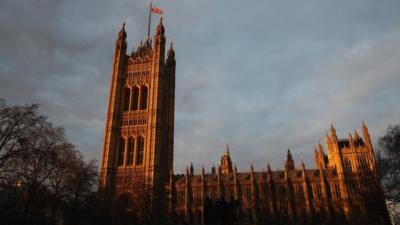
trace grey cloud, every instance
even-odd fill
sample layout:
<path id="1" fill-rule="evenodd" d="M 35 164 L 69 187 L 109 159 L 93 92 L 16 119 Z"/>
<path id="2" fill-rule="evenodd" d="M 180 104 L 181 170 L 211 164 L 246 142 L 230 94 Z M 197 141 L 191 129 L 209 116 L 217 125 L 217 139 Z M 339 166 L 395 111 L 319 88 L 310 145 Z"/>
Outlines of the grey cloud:
<path id="1" fill-rule="evenodd" d="M 348 131 L 359 127 L 361 119 L 368 123 L 375 142 L 377 137 L 383 134 L 388 124 L 400 122 L 400 109 L 398 105 L 400 69 L 397 62 L 400 52 L 398 45 L 400 16 L 397 11 L 400 2 L 395 0 L 376 1 L 372 0 L 361 1 L 251 1 L 196 1 L 176 0 L 172 1 L 158 1 L 153 3 L 164 9 L 167 41 L 174 41 L 177 59 L 177 68 L 175 158 L 175 171 L 182 171 L 185 165 L 193 161 L 198 170 L 203 163 L 209 171 L 213 161 L 217 163 L 227 143 L 231 145 L 231 153 L 240 170 L 247 170 L 251 160 L 259 170 L 270 160 L 274 168 L 281 167 L 286 149 L 291 148 L 297 161 L 303 156 L 307 166 L 312 166 L 312 147 L 323 138 L 323 132 L 333 120 L 341 137 L 345 136 Z M 90 158 L 100 158 L 113 52 L 114 40 L 123 20 L 127 22 L 129 49 L 146 36 L 148 2 L 136 0 L 109 1 L 105 0 L 62 1 L 50 0 L 6 0 L 0 2 L 0 97 L 6 98 L 10 104 L 39 103 L 43 112 L 55 123 L 65 127 L 68 137 Z M 159 18 L 153 16 L 153 29 Z"/>

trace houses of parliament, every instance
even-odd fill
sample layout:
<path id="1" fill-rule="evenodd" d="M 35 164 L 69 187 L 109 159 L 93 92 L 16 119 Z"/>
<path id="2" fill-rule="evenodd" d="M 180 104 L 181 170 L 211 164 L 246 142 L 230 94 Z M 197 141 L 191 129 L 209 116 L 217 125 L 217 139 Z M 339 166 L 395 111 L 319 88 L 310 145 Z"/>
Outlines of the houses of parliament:
<path id="1" fill-rule="evenodd" d="M 165 213 L 172 224 L 207 224 L 209 206 L 221 201 L 228 205 L 235 205 L 233 209 L 234 224 L 311 224 L 317 220 L 321 224 L 328 224 L 333 221 L 337 224 L 380 224 L 379 216 L 373 216 L 379 203 L 369 204 L 368 200 L 374 199 L 383 200 L 379 183 L 376 182 L 377 168 L 375 156 L 367 126 L 363 122 L 360 134 L 356 130 L 345 138 L 339 138 L 333 125 L 325 135 L 325 147 L 320 143 L 314 148 L 315 168 L 307 168 L 303 162 L 296 164 L 289 149 L 282 170 L 272 170 L 268 164 L 262 171 L 255 171 L 252 165 L 245 171 L 238 171 L 232 160 L 227 146 L 220 160 L 220 165 L 211 169 L 211 173 L 206 173 L 204 168 L 196 175 L 193 166 L 186 168 L 185 174 L 173 174 L 173 165 L 175 82 L 175 53 L 172 44 L 166 45 L 165 29 L 161 18 L 157 26 L 153 38 L 149 37 L 131 52 L 127 52 L 127 35 L 123 24 L 116 41 L 105 128 L 99 184 L 99 196 L 111 212 L 131 212 L 136 209 L 142 210 L 149 205 L 162 205 L 161 211 L 150 211 L 154 213 Z"/>

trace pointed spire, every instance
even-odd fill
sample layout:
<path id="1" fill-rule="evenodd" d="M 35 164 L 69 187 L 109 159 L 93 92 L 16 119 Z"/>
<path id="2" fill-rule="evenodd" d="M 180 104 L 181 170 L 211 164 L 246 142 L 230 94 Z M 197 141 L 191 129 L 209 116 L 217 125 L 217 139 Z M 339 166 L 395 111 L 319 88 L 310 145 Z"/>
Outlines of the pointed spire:
<path id="1" fill-rule="evenodd" d="M 368 129 L 366 124 L 365 121 L 362 121 L 362 129 Z"/>
<path id="2" fill-rule="evenodd" d="M 354 128 L 354 137 L 355 139 L 359 139 L 359 135 L 356 128 L 355 130 Z"/>
<path id="3" fill-rule="evenodd" d="M 271 170 L 270 164 L 268 160 L 267 162 L 267 171 L 270 172 Z"/>
<path id="4" fill-rule="evenodd" d="M 189 174 L 189 169 L 187 165 L 186 166 L 186 176 L 190 175 Z"/>
<path id="5" fill-rule="evenodd" d="M 330 132 L 331 130 L 331 135 L 335 134 L 336 136 L 336 130 L 333 125 L 333 123 L 331 123 L 331 127 Z"/>
<path id="6" fill-rule="evenodd" d="M 201 174 L 203 177 L 205 174 L 205 172 L 204 165 L 202 165 Z"/>
<path id="7" fill-rule="evenodd" d="M 292 155 L 290 151 L 290 149 L 288 149 L 287 152 L 287 156 L 285 164 L 285 168 L 286 166 L 288 170 L 292 170 L 296 168 L 295 167 L 294 161 Z"/>
<path id="8" fill-rule="evenodd" d="M 194 169 L 193 164 L 191 161 L 190 168 L 190 174 L 193 175 L 194 173 Z"/>
<path id="9" fill-rule="evenodd" d="M 228 144 L 227 143 L 226 148 L 225 154 L 229 156 L 230 155 L 229 148 Z"/>
<path id="10" fill-rule="evenodd" d="M 235 163 L 234 166 L 234 173 L 237 173 L 237 167 Z"/>
<path id="11" fill-rule="evenodd" d="M 254 172 L 254 168 L 251 160 L 250 163 L 250 170 L 252 174 Z"/>
<path id="12" fill-rule="evenodd" d="M 173 42 L 171 42 L 170 45 L 170 47 L 167 53 L 168 58 L 174 58 L 175 57 L 175 53 L 173 47 Z"/>
<path id="13" fill-rule="evenodd" d="M 325 128 L 324 134 L 325 132 L 325 142 L 328 143 L 330 142 L 330 138 L 326 129 Z"/>
<path id="14" fill-rule="evenodd" d="M 216 173 L 215 168 L 214 161 L 211 169 L 211 173 L 214 174 Z"/>
<path id="15" fill-rule="evenodd" d="M 349 141 L 353 139 L 353 138 L 350 132 L 348 132 L 348 137 Z"/>
<path id="16" fill-rule="evenodd" d="M 156 35 L 164 35 L 165 31 L 165 29 L 163 25 L 163 18 L 161 15 L 160 20 L 158 26 L 157 25 Z"/>
<path id="17" fill-rule="evenodd" d="M 118 39 L 121 40 L 125 40 L 127 36 L 125 29 L 125 22 L 123 22 L 121 29 L 119 32 Z"/>

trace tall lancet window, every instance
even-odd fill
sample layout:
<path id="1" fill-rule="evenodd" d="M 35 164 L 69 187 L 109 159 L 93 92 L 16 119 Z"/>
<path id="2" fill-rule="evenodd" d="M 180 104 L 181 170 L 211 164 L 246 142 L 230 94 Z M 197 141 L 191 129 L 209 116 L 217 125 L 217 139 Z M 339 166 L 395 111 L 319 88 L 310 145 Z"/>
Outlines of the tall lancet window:
<path id="1" fill-rule="evenodd" d="M 125 147 L 125 140 L 122 136 L 120 139 L 119 149 L 118 153 L 119 151 L 118 158 L 118 165 L 123 165 L 124 163 Z"/>
<path id="2" fill-rule="evenodd" d="M 122 103 L 123 101 L 123 109 L 124 111 L 128 111 L 129 110 L 130 100 L 130 89 L 127 87 L 124 88 L 123 98 Z"/>
<path id="3" fill-rule="evenodd" d="M 134 156 L 135 139 L 133 137 L 129 137 L 127 147 L 127 156 L 126 163 L 127 165 L 131 165 L 133 164 Z"/>
<path id="4" fill-rule="evenodd" d="M 141 165 L 143 164 L 144 152 L 144 137 L 141 136 L 137 138 L 137 148 L 135 164 L 137 165 Z"/>
<path id="5" fill-rule="evenodd" d="M 131 110 L 138 110 L 139 104 L 139 88 L 135 86 L 132 90 L 132 97 L 131 106 Z"/>
<path id="6" fill-rule="evenodd" d="M 141 88 L 141 94 L 140 105 L 140 109 L 142 109 L 143 110 L 147 108 L 147 102 L 148 90 L 147 86 L 143 85 Z"/>

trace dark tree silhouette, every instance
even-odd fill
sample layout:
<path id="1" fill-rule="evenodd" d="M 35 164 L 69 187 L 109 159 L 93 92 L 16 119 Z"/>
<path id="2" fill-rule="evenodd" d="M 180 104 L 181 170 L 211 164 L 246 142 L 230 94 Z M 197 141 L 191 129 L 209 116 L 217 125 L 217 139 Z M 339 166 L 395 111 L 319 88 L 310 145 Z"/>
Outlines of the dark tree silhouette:
<path id="1" fill-rule="evenodd" d="M 400 203 L 400 125 L 396 125 L 394 126 L 389 126 L 384 136 L 380 137 L 378 141 L 377 161 L 378 171 L 377 178 L 383 189 L 382 190 L 386 198 L 393 206 L 390 211 L 391 211 L 392 222 L 396 224 L 400 224 L 400 210 L 398 210 Z"/>
<path id="2" fill-rule="evenodd" d="M 0 221 L 5 224 L 81 224 L 88 223 L 95 212 L 95 188 L 97 173 L 95 162 L 86 162 L 82 156 L 71 143 L 66 140 L 63 128 L 53 126 L 43 115 L 39 113 L 37 105 L 19 106 L 7 106 L 3 100 L 0 103 L 0 141 L 1 145 L 0 154 Z"/>

